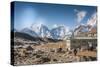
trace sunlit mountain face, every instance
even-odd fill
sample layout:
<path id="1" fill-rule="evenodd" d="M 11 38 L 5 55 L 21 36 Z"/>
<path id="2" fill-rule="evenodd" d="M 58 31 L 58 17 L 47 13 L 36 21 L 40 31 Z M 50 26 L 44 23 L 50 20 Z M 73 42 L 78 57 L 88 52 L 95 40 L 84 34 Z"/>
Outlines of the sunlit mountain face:
<path id="1" fill-rule="evenodd" d="M 50 29 L 45 25 L 41 24 L 36 25 L 36 23 L 34 26 L 34 24 L 28 28 L 23 28 L 22 30 L 18 31 L 15 30 L 14 32 L 18 32 L 25 33 L 31 36 L 36 37 L 46 38 L 59 39 L 64 39 L 67 34 L 67 32 L 69 32 L 65 26 L 58 26 L 54 28 Z"/>

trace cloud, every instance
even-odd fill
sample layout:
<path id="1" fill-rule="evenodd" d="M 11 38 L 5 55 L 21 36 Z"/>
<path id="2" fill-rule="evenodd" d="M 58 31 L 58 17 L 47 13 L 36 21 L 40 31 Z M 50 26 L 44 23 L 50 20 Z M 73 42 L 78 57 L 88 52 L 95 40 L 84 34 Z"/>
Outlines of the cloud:
<path id="1" fill-rule="evenodd" d="M 46 21 L 45 18 L 37 18 L 35 22 L 37 22 L 35 23 L 42 25 L 40 24 L 45 24 Z"/>
<path id="2" fill-rule="evenodd" d="M 52 29 L 55 28 L 60 27 L 64 27 L 66 34 L 68 33 L 70 29 L 69 28 L 69 27 L 63 24 L 57 25 L 59 24 L 54 24 L 52 28 Z"/>
<path id="3" fill-rule="evenodd" d="M 79 12 L 79 10 L 75 9 L 74 10 L 75 12 Z"/>
<path id="4" fill-rule="evenodd" d="M 89 20 L 88 18 L 87 25 L 90 26 L 94 26 L 97 22 L 97 13 L 95 12 L 90 18 Z"/>
<path id="5" fill-rule="evenodd" d="M 56 24 L 54 24 L 53 27 L 54 28 L 58 27 L 58 25 Z"/>
<path id="6" fill-rule="evenodd" d="M 83 20 L 87 13 L 86 11 L 80 11 L 76 9 L 73 10 L 78 14 L 76 14 L 77 18 L 76 21 L 77 19 L 77 23 L 79 23 Z"/>

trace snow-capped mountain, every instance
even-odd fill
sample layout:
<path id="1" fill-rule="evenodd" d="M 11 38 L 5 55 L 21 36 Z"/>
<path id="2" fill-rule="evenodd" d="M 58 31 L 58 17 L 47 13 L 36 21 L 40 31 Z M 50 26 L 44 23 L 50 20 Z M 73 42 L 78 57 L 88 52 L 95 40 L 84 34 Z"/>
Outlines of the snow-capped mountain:
<path id="1" fill-rule="evenodd" d="M 57 26 L 53 28 L 50 30 L 46 25 L 40 24 L 35 24 L 31 25 L 29 28 L 25 28 L 18 32 L 29 34 L 28 35 L 35 37 L 46 38 L 58 39 L 62 39 L 62 40 L 66 38 L 68 32 L 68 28 L 65 28 L 67 27 L 63 25 L 61 26 Z"/>
<path id="2" fill-rule="evenodd" d="M 88 20 L 86 24 L 83 24 L 77 25 L 75 29 L 74 30 L 74 34 L 77 35 L 79 31 L 80 32 L 89 32 L 92 28 L 96 27 L 97 23 L 96 25 L 97 21 L 97 13 L 94 13 Z"/>
<path id="3" fill-rule="evenodd" d="M 64 39 L 66 35 L 67 31 L 67 28 L 64 26 L 59 26 L 51 30 L 52 38 L 55 39 Z"/>
<path id="4" fill-rule="evenodd" d="M 94 13 L 90 18 L 89 20 L 88 18 L 87 25 L 94 26 L 97 22 L 97 13 Z"/>
<path id="5" fill-rule="evenodd" d="M 25 33 L 35 37 L 39 36 L 35 33 L 35 32 L 28 28 L 25 28 L 20 31 L 23 33 Z"/>
<path id="6" fill-rule="evenodd" d="M 83 24 L 80 24 L 79 26 L 78 24 L 74 30 L 74 35 L 77 35 L 79 31 L 80 32 L 84 32 L 88 31 L 87 28 L 87 26 Z"/>
<path id="7" fill-rule="evenodd" d="M 40 37 L 46 37 L 51 38 L 51 34 L 49 29 L 48 28 L 48 27 L 42 24 L 34 24 L 31 26 L 31 30 L 35 32 L 36 32 L 36 34 Z"/>
<path id="8" fill-rule="evenodd" d="M 97 13 L 94 13 L 90 18 L 90 20 L 89 18 L 87 22 L 87 26 L 89 30 L 90 31 L 94 26 L 98 25 L 96 24 L 97 22 Z"/>

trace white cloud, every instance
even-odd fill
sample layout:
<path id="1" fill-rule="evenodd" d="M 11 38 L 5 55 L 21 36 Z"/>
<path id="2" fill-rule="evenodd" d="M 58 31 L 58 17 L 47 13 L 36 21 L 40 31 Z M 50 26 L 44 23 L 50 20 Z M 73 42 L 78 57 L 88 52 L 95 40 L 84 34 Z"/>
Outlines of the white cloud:
<path id="1" fill-rule="evenodd" d="M 83 20 L 87 13 L 86 11 L 80 11 L 76 9 L 73 10 L 78 14 L 76 14 L 77 18 L 76 21 L 77 19 L 77 23 L 79 23 Z"/>
<path id="2" fill-rule="evenodd" d="M 69 32 L 69 27 L 63 24 L 57 25 L 58 24 L 54 24 L 52 28 L 56 28 L 62 26 L 64 27 L 66 34 Z"/>
<path id="3" fill-rule="evenodd" d="M 54 24 L 53 27 L 54 28 L 58 27 L 58 25 L 56 24 Z"/>
<path id="4" fill-rule="evenodd" d="M 80 12 L 76 9 L 74 9 L 75 12 Z"/>
<path id="5" fill-rule="evenodd" d="M 39 25 L 44 24 L 45 25 L 46 20 L 43 18 L 37 18 L 36 22 L 35 20 L 36 24 L 41 24 Z"/>

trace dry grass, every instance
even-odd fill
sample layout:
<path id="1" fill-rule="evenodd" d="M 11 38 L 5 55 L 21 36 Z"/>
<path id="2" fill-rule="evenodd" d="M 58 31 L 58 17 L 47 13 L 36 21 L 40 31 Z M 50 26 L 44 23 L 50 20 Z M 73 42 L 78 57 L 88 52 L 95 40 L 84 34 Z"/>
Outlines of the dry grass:
<path id="1" fill-rule="evenodd" d="M 27 42 L 27 47 L 28 46 L 32 47 L 34 49 L 32 50 L 26 50 L 26 49 L 25 45 L 22 45 L 21 48 L 15 48 L 15 52 L 14 50 L 15 54 L 15 57 L 14 55 L 15 59 L 15 63 L 14 61 L 15 65 L 26 64 L 38 64 L 53 63 L 60 63 L 75 62 L 79 62 L 80 61 L 80 57 L 87 56 L 96 57 L 97 52 L 93 51 L 82 51 L 81 53 L 81 51 L 77 53 L 77 56 L 74 55 L 72 51 L 70 54 L 70 51 L 67 51 L 66 47 L 67 49 L 66 41 L 61 41 L 53 43 L 55 42 L 42 43 L 41 45 L 41 43 L 38 45 L 34 46 L 34 44 L 32 44 L 28 43 L 28 41 L 24 41 L 18 40 L 21 41 L 23 43 Z M 62 48 L 62 50 L 60 51 L 57 49 Z M 82 59 L 81 61 L 83 61 Z"/>
<path id="2" fill-rule="evenodd" d="M 97 57 L 97 52 L 95 51 L 80 51 L 80 53 L 79 51 L 77 55 L 80 56 L 86 56 Z"/>

